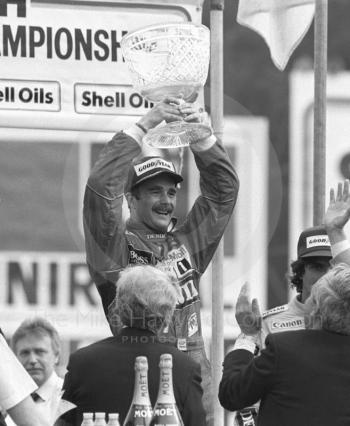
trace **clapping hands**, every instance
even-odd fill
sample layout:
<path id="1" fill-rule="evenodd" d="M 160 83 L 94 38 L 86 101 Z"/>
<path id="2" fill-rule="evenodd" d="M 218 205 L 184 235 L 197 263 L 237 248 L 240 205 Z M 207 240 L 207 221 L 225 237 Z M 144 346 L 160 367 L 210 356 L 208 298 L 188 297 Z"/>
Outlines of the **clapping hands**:
<path id="1" fill-rule="evenodd" d="M 235 316 L 242 333 L 246 335 L 255 335 L 259 333 L 261 329 L 261 315 L 257 299 L 253 299 L 250 303 L 250 295 L 249 286 L 246 282 L 242 287 L 239 294 L 236 305 L 236 311 Z"/>
<path id="2" fill-rule="evenodd" d="M 331 187 L 330 194 L 330 200 L 329 205 L 326 212 L 324 222 L 327 230 L 332 230 L 337 229 L 342 230 L 345 225 L 348 221 L 350 217 L 350 199 L 349 180 L 345 180 L 344 183 L 338 183 L 337 194 L 335 197 L 335 190 Z"/>

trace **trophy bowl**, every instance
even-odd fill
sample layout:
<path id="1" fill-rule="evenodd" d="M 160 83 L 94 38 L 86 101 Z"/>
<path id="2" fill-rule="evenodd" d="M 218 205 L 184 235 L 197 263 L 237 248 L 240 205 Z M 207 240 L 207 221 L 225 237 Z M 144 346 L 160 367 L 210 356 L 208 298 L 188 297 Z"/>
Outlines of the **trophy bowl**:
<path id="1" fill-rule="evenodd" d="M 129 69 L 134 87 L 143 97 L 152 102 L 159 102 L 170 96 L 187 101 L 204 86 L 207 78 L 210 53 L 210 33 L 208 28 L 203 25 L 188 23 L 167 23 L 148 26 L 129 33 L 122 38 L 121 43 L 122 52 Z M 175 121 L 151 130 L 145 135 L 144 140 L 148 145 L 159 148 L 174 148 L 186 146 L 211 135 L 211 128 L 201 123 L 187 123 L 183 121 Z"/>

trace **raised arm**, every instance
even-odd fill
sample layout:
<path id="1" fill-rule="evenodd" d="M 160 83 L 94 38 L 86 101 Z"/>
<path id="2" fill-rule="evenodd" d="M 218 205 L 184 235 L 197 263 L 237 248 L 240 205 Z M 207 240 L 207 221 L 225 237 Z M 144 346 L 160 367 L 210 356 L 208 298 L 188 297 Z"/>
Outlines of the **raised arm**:
<path id="1" fill-rule="evenodd" d="M 250 300 L 249 287 L 246 282 L 242 287 L 236 303 L 236 320 L 241 330 L 241 334 L 236 341 L 233 350 L 226 355 L 223 365 L 223 373 L 219 388 L 219 399 L 222 406 L 229 410 L 240 410 L 248 406 L 257 402 L 263 395 L 267 388 L 271 386 L 271 379 L 274 366 L 274 361 L 275 357 L 272 345 L 262 352 L 262 356 L 254 358 L 254 354 L 256 347 L 260 340 L 259 334 L 261 329 L 261 316 L 257 299 Z"/>
<path id="2" fill-rule="evenodd" d="M 84 231 L 87 262 L 91 276 L 96 285 L 102 299 L 104 310 L 107 315 L 109 305 L 115 297 L 115 284 L 117 280 L 119 271 L 127 265 L 128 261 L 127 243 L 124 234 L 125 226 L 123 218 L 123 196 L 131 161 L 141 153 L 142 139 L 144 132 L 154 127 L 164 120 L 171 121 L 181 116 L 177 103 L 178 99 L 168 98 L 156 105 L 143 116 L 136 125 L 116 134 L 101 151 L 97 160 L 91 171 L 86 187 L 84 199 Z"/>
<path id="3" fill-rule="evenodd" d="M 324 222 L 330 241 L 334 262 L 338 263 L 343 262 L 350 265 L 350 245 L 345 233 L 344 228 L 350 217 L 350 199 L 349 180 L 345 180 L 344 183 L 338 183 L 337 194 L 335 194 L 335 190 L 331 187 L 329 205 L 325 214 Z"/>
<path id="4" fill-rule="evenodd" d="M 261 338 L 260 334 L 261 334 L 262 319 L 259 306 L 257 299 L 250 300 L 250 295 L 249 284 L 245 283 L 241 288 L 237 301 L 235 311 L 235 317 L 241 332 L 236 341 L 234 346 L 234 350 L 241 349 L 245 349 L 254 354 L 257 346 L 259 346 Z"/>
<path id="5" fill-rule="evenodd" d="M 227 153 L 222 144 L 214 135 L 207 138 L 196 141 L 190 145 L 200 176 L 200 186 L 201 194 L 196 200 L 180 231 L 187 243 L 191 248 L 193 258 L 199 272 L 203 273 L 211 259 L 224 232 L 233 211 L 237 198 L 239 186 L 239 180 Z M 200 120 L 198 112 L 187 115 L 187 120 Z"/>

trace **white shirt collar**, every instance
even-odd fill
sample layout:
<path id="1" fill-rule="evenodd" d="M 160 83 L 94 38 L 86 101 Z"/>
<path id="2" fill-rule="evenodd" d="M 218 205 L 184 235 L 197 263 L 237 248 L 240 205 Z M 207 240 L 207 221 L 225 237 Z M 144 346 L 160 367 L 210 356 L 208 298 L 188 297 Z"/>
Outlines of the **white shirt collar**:
<path id="1" fill-rule="evenodd" d="M 290 308 L 291 309 L 292 309 L 295 314 L 297 314 L 301 315 L 305 314 L 306 310 L 305 304 L 298 300 L 298 295 L 297 295 L 293 297 L 288 304 Z"/>
<path id="2" fill-rule="evenodd" d="M 52 395 L 55 390 L 59 387 L 60 388 L 62 384 L 62 379 L 57 375 L 55 371 L 53 371 L 49 378 L 42 384 L 36 392 L 40 397 L 43 401 L 47 401 Z"/>

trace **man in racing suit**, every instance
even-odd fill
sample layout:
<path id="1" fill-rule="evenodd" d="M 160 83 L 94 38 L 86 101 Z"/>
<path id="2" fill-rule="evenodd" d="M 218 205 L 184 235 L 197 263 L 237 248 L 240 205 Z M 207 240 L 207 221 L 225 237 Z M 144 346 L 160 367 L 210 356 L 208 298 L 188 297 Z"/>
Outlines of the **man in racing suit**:
<path id="1" fill-rule="evenodd" d="M 211 417 L 210 365 L 205 354 L 201 328 L 200 313 L 199 280 L 212 258 L 232 213 L 237 197 L 239 182 L 228 156 L 221 143 L 213 136 L 203 140 L 195 141 L 190 145 L 200 176 L 201 195 L 197 199 L 182 225 L 176 228 L 173 213 L 176 202 L 176 184 L 183 179 L 176 171 L 172 163 L 158 157 L 140 157 L 143 133 L 164 120 L 169 121 L 182 118 L 187 121 L 199 121 L 200 115 L 194 107 L 188 104 L 180 105 L 177 99 L 170 98 L 153 107 L 139 122 L 123 132 L 117 133 L 102 151 L 89 176 L 84 199 L 84 226 L 87 261 L 91 275 L 102 299 L 104 310 L 113 332 L 118 332 L 118 319 L 109 307 L 116 294 L 116 284 L 119 272 L 129 264 L 152 264 L 165 271 L 178 281 L 180 293 L 172 323 L 162 336 L 163 341 L 170 342 L 199 362 L 202 370 L 203 402 L 207 412 L 207 424 L 213 424 Z M 127 198 L 131 218 L 125 223 L 122 218 L 123 193 Z"/>
<path id="2" fill-rule="evenodd" d="M 310 293 L 312 285 L 329 270 L 332 256 L 329 239 L 325 227 L 321 226 L 316 226 L 304 230 L 299 237 L 297 249 L 298 259 L 291 263 L 291 267 L 293 275 L 290 277 L 292 286 L 295 287 L 298 294 L 292 298 L 288 304 L 273 308 L 263 313 L 262 318 L 261 344 L 260 348 L 263 348 L 266 336 L 270 333 L 280 332 L 290 330 L 305 329 L 305 324 L 304 317 L 305 311 L 304 304 Z"/>
<path id="3" fill-rule="evenodd" d="M 310 294 L 311 288 L 314 283 L 329 270 L 332 256 L 329 239 L 325 227 L 320 226 L 316 226 L 304 230 L 299 237 L 297 248 L 298 259 L 291 263 L 291 267 L 293 275 L 290 277 L 292 286 L 295 287 L 298 294 L 292 298 L 288 304 L 278 306 L 262 313 L 262 321 L 259 339 L 259 350 L 264 349 L 266 336 L 270 333 L 282 332 L 301 329 L 305 329 L 305 307 L 304 303 Z M 257 412 L 257 406 L 252 407 L 248 407 L 236 413 L 236 417 L 235 422 L 237 426 L 253 426 L 256 424 Z"/>

